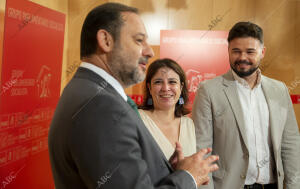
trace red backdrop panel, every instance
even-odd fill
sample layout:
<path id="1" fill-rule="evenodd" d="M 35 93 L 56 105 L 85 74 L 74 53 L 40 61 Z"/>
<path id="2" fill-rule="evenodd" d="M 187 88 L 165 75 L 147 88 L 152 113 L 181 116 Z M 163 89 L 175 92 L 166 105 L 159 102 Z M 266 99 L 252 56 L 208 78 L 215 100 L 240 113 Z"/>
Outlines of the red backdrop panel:
<path id="1" fill-rule="evenodd" d="M 293 104 L 300 104 L 300 95 L 291 95 L 291 97 Z"/>
<path id="2" fill-rule="evenodd" d="M 51 172 L 48 153 L 48 135 L 49 125 L 56 105 L 60 95 L 62 58 L 63 54 L 65 15 L 29 1 L 21 0 L 7 0 L 6 4 L 3 53 L 3 60 L 1 80 L 0 115 L 0 188 L 23 188 L 27 189 L 54 188 Z"/>
<path id="3" fill-rule="evenodd" d="M 228 32 L 222 31 L 209 31 L 187 30 L 162 30 L 160 38 L 160 58 L 170 58 L 176 61 L 181 65 L 185 72 L 187 77 L 190 102 L 189 107 L 190 109 L 194 99 L 198 84 L 202 81 L 207 79 L 211 79 L 215 77 L 223 74 L 227 72 L 230 67 L 229 64 L 227 46 L 227 40 Z"/>

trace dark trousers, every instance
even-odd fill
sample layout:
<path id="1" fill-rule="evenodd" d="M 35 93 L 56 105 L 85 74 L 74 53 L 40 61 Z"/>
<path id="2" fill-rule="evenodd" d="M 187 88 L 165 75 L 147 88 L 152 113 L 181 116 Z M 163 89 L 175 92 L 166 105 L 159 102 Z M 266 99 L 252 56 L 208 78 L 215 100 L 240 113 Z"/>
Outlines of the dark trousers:
<path id="1" fill-rule="evenodd" d="M 277 185 L 276 183 L 274 184 L 260 184 L 256 183 L 252 185 L 244 185 L 244 189 L 277 189 Z"/>

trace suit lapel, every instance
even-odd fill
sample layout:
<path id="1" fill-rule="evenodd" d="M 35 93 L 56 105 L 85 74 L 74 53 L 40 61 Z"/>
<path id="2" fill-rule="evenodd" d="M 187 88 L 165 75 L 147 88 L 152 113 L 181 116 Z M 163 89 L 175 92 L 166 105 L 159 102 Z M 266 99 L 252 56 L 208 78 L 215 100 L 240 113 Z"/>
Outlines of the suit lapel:
<path id="1" fill-rule="evenodd" d="M 99 75 L 88 69 L 80 67 L 77 71 L 74 77 L 80 78 L 84 78 L 92 81 L 104 88 L 108 86 L 109 86 L 109 90 L 110 90 L 112 94 L 117 95 L 116 99 L 120 99 L 122 98 L 118 92 L 108 83 L 101 77 Z M 162 151 L 151 134 L 146 127 L 143 122 L 137 114 L 137 120 L 135 120 L 140 122 L 139 125 L 143 126 L 144 133 L 146 133 L 156 149 L 156 150 L 161 152 L 159 155 L 164 161 L 171 172 L 175 171 L 174 170 L 169 162 L 164 155 Z M 126 103 L 125 100 L 124 103 Z"/>
<path id="2" fill-rule="evenodd" d="M 274 152 L 276 155 L 280 146 L 281 136 L 282 130 L 281 126 L 282 118 L 286 114 L 286 110 L 279 105 L 277 101 L 272 99 L 280 99 L 280 97 L 273 96 L 277 94 L 276 90 L 277 88 L 273 86 L 272 85 L 268 80 L 266 77 L 262 76 L 262 88 L 268 105 L 269 111 L 269 118 L 270 128 L 271 138 Z"/>
<path id="3" fill-rule="evenodd" d="M 223 85 L 225 86 L 223 90 L 228 100 L 235 117 L 239 130 L 244 141 L 244 143 L 247 149 L 248 149 L 248 142 L 244 120 L 244 116 L 242 112 L 242 108 L 240 102 L 237 92 L 237 88 L 232 74 L 230 69 L 230 71 L 226 73 L 223 77 Z"/>

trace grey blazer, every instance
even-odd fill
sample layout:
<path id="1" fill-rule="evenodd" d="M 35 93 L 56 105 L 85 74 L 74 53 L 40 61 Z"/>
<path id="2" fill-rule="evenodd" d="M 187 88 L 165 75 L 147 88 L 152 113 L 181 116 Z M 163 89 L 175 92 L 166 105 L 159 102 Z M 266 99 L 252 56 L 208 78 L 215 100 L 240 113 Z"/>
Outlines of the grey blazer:
<path id="1" fill-rule="evenodd" d="M 55 114 L 50 127 L 49 136 L 49 148 L 50 158 L 56 189 L 77 189 L 87 188 L 94 189 L 98 188 L 109 189 L 139 189 L 162 188 L 168 189 L 191 188 L 195 188 L 192 177 L 183 171 L 174 171 L 166 159 L 158 146 L 137 114 L 112 87 L 102 77 L 87 69 L 83 68 L 79 68 L 76 74 L 64 90 L 56 109 Z"/>
<path id="2" fill-rule="evenodd" d="M 192 115 L 195 125 L 197 144 L 197 149 L 208 147 L 213 147 L 213 153 L 220 156 L 218 163 L 220 169 L 212 174 L 213 182 L 206 186 L 200 188 L 231 189 L 236 189 L 243 188 L 245 181 L 249 160 L 248 143 L 246 137 L 244 120 L 241 105 L 238 97 L 236 85 L 231 70 L 226 74 L 204 82 L 200 83 L 194 103 Z M 285 85 L 281 82 L 262 76 L 262 87 L 268 105 L 270 118 L 270 131 L 273 148 L 273 155 L 275 160 L 278 189 L 283 189 L 283 185 L 288 189 L 300 189 L 300 137 L 295 115 L 289 94 Z"/>

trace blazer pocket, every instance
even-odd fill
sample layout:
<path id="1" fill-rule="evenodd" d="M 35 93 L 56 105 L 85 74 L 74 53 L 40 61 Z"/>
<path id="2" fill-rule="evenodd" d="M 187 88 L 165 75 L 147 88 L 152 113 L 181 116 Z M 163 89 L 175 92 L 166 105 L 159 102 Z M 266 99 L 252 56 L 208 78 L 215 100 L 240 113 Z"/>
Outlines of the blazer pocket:
<path id="1" fill-rule="evenodd" d="M 220 109 L 215 110 L 217 111 L 213 111 L 213 115 L 215 118 L 220 116 L 223 115 L 226 109 L 224 108 Z"/>
<path id="2" fill-rule="evenodd" d="M 219 179 L 223 179 L 223 178 L 225 175 L 225 170 L 224 169 L 220 169 L 212 173 L 212 177 Z"/>

